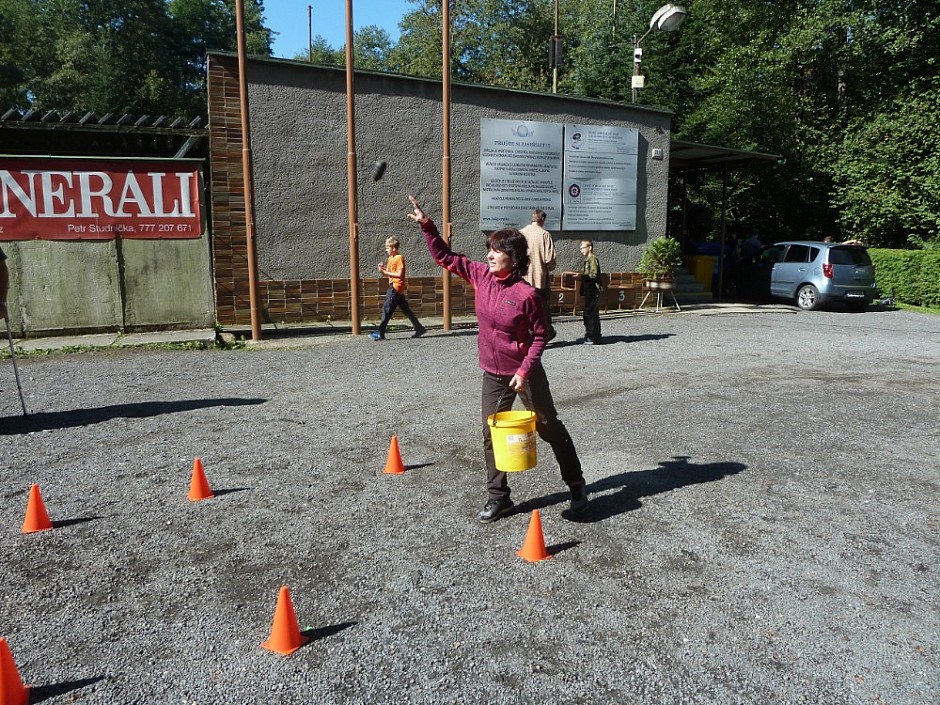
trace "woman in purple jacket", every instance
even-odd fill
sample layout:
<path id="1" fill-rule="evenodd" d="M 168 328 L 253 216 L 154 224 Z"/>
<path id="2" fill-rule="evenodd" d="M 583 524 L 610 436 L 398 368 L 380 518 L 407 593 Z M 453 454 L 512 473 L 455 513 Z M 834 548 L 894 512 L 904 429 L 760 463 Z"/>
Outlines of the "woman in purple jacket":
<path id="1" fill-rule="evenodd" d="M 509 514 L 513 508 L 506 474 L 496 469 L 490 430 L 486 419 L 496 412 L 510 410 L 517 393 L 526 407 L 536 413 L 536 428 L 541 438 L 551 445 L 564 481 L 571 491 L 570 511 L 576 514 L 585 511 L 588 503 L 581 465 L 569 432 L 558 418 L 541 357 L 546 344 L 547 333 L 542 301 L 537 291 L 522 279 L 528 268 L 527 240 L 518 230 L 508 228 L 493 232 L 488 239 L 488 251 L 485 263 L 473 261 L 461 254 L 453 253 L 441 237 L 435 225 L 423 211 L 414 197 L 409 196 L 413 210 L 407 217 L 421 225 L 430 254 L 439 265 L 472 284 L 475 290 L 475 308 L 479 327 L 478 344 L 479 366 L 483 370 L 482 413 L 488 499 L 479 515 L 481 523 L 489 523 Z"/>

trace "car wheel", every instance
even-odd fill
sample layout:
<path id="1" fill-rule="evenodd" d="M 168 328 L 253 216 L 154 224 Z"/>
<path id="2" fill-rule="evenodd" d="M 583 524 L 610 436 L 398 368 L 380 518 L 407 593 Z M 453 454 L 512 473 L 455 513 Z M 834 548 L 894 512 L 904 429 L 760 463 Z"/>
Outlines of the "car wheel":
<path id="1" fill-rule="evenodd" d="M 796 303 L 799 308 L 808 311 L 816 310 L 820 304 L 820 300 L 819 293 L 815 286 L 809 284 L 805 284 L 798 289 L 796 297 Z"/>

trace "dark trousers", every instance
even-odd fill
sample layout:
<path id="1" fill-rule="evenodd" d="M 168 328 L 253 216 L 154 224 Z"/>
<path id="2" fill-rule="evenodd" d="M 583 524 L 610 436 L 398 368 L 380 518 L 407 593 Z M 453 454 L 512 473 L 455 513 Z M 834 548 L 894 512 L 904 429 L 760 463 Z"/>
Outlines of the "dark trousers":
<path id="1" fill-rule="evenodd" d="M 601 328 L 599 312 L 599 297 L 597 294 L 591 295 L 586 294 L 584 297 L 583 322 L 585 327 L 585 338 L 596 343 L 601 343 Z"/>
<path id="2" fill-rule="evenodd" d="M 551 312 L 550 308 L 551 304 L 551 288 L 545 289 L 536 289 L 544 304 L 545 322 L 548 336 L 553 337 L 555 333 L 552 322 Z"/>
<path id="3" fill-rule="evenodd" d="M 525 389 L 519 395 L 526 409 L 536 412 L 536 429 L 540 438 L 550 445 L 560 469 L 563 481 L 568 485 L 583 483 L 582 467 L 569 432 L 558 417 L 544 368 L 539 366 L 532 370 Z M 487 475 L 488 498 L 498 500 L 508 499 L 510 494 L 506 474 L 496 469 L 491 432 L 486 419 L 492 414 L 511 409 L 517 393 L 507 387 L 512 376 L 500 376 L 484 372 L 482 387 L 482 412 L 485 460 Z"/>
<path id="4" fill-rule="evenodd" d="M 383 308 L 383 317 L 378 327 L 379 332 L 384 338 L 387 326 L 396 309 L 399 308 L 412 324 L 416 330 L 421 330 L 423 327 L 411 309 L 404 294 L 396 292 L 394 288 L 390 286 L 387 293 Z"/>

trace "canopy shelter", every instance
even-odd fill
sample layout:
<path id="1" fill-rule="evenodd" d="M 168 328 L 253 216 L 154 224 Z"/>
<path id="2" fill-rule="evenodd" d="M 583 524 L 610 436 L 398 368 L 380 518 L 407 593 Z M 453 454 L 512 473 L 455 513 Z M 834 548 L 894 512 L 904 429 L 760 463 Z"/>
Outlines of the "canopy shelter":
<path id="1" fill-rule="evenodd" d="M 782 155 L 763 153 L 676 140 L 670 142 L 670 160 L 669 171 L 670 177 L 684 176 L 693 172 L 710 172 L 722 174 L 722 192 L 719 251 L 724 254 L 726 241 L 726 227 L 730 173 L 733 170 L 739 171 L 738 181 L 753 166 L 775 163 L 782 163 Z M 724 272 L 724 256 L 718 256 L 718 284 L 717 298 L 721 300 Z M 683 192 L 682 218 L 683 224 L 682 232 L 685 232 L 685 200 Z"/>
<path id="2" fill-rule="evenodd" d="M 54 111 L 42 112 L 31 110 L 23 112 L 11 109 L 0 115 L 0 154 L 13 155 L 42 155 L 100 157 L 208 158 L 208 131 L 203 117 L 136 116 L 129 113 L 110 113 L 104 114 L 68 112 L 60 114 Z"/>

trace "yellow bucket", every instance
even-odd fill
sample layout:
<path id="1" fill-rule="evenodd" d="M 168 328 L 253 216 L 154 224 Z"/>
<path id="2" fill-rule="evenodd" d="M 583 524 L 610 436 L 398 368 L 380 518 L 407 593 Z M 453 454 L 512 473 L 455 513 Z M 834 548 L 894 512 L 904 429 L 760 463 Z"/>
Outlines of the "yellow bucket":
<path id="1" fill-rule="evenodd" d="M 525 471 L 535 467 L 537 462 L 536 441 L 536 414 L 530 411 L 505 411 L 488 416 L 488 422 L 491 432 L 495 461 L 497 469 L 504 472 L 516 472 Z"/>

